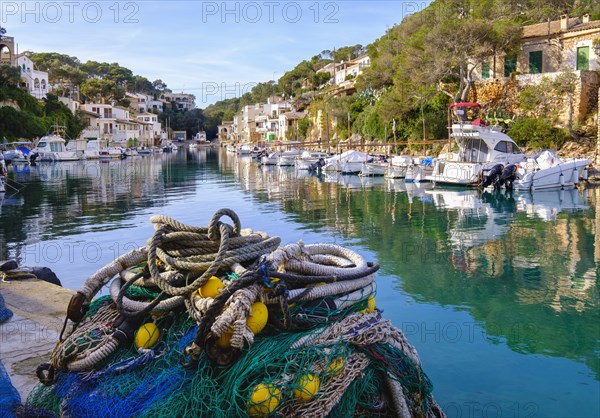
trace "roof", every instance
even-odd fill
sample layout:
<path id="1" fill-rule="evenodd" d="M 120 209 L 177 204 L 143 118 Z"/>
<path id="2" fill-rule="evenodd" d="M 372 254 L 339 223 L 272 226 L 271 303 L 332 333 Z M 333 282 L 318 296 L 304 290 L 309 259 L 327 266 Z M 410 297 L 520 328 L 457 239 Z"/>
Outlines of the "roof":
<path id="1" fill-rule="evenodd" d="M 561 29 L 561 20 L 557 20 L 553 21 L 524 26 L 523 31 L 522 38 L 530 38 L 557 35 L 563 33 L 579 31 L 591 29 L 600 28 L 600 20 L 590 21 L 583 24 L 581 18 L 577 17 L 572 18 L 568 18 L 568 24 L 566 30 Z"/>
<path id="2" fill-rule="evenodd" d="M 282 115 L 289 119 L 300 119 L 305 117 L 306 115 L 306 113 L 300 112 L 285 112 L 287 113 L 283 113 Z"/>

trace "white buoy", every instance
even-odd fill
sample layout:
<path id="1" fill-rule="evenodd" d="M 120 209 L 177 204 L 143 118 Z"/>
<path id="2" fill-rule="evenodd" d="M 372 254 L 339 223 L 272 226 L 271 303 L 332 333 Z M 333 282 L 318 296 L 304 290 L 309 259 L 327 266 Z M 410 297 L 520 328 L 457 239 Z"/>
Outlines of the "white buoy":
<path id="1" fill-rule="evenodd" d="M 559 183 L 561 187 L 561 189 L 564 189 L 564 185 L 565 183 L 564 178 L 564 174 L 561 172 L 559 176 Z"/>

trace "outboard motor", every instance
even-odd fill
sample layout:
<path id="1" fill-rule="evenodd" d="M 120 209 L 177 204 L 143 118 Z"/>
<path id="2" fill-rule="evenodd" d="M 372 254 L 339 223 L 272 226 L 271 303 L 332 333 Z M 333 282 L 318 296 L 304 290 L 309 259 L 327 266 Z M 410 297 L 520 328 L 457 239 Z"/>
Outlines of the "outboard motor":
<path id="1" fill-rule="evenodd" d="M 512 190 L 513 186 L 513 182 L 517 179 L 517 166 L 514 164 L 510 164 L 505 167 L 500 176 L 498 183 L 498 188 L 504 184 L 507 190 Z"/>
<path id="2" fill-rule="evenodd" d="M 322 167 L 326 164 L 324 159 L 322 158 L 321 158 L 309 166 L 309 171 L 313 172 L 321 170 Z"/>
<path id="3" fill-rule="evenodd" d="M 496 185 L 498 179 L 502 172 L 504 168 L 503 164 L 498 164 L 493 166 L 483 178 L 482 183 L 482 187 L 487 187 L 493 184 Z"/>

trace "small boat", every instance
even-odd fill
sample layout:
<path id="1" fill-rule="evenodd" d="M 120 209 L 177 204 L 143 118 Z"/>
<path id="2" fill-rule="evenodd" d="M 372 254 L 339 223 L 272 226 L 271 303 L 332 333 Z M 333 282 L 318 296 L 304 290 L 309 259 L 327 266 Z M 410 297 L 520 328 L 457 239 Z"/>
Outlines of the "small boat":
<path id="1" fill-rule="evenodd" d="M 408 168 L 413 165 L 413 161 L 412 157 L 408 156 L 393 156 L 390 165 L 386 169 L 385 174 L 384 174 L 386 178 L 405 178 Z"/>
<path id="2" fill-rule="evenodd" d="M 175 144 L 170 141 L 167 141 L 169 142 L 163 144 L 161 147 L 163 153 L 171 153 L 177 151 L 178 148 Z"/>
<path id="3" fill-rule="evenodd" d="M 27 163 L 34 162 L 37 157 L 37 153 L 32 153 L 33 144 L 28 141 L 16 141 L 9 144 L 10 148 L 3 152 L 5 163 L 15 164 L 20 163 Z"/>
<path id="4" fill-rule="evenodd" d="M 210 141 L 207 140 L 205 131 L 200 131 L 194 136 L 193 141 L 189 146 L 190 149 L 194 149 L 209 146 L 211 145 Z"/>
<path id="5" fill-rule="evenodd" d="M 128 148 L 124 150 L 124 152 L 125 156 L 130 157 L 138 156 L 139 155 L 137 150 L 134 148 Z"/>
<path id="6" fill-rule="evenodd" d="M 253 148 L 252 144 L 241 144 L 237 149 L 236 151 L 237 155 L 242 156 L 250 155 L 253 149 Z"/>
<path id="7" fill-rule="evenodd" d="M 108 147 L 104 149 L 101 149 L 98 153 L 99 159 L 105 160 L 112 159 L 122 159 L 126 157 L 127 156 L 125 152 L 125 150 L 120 147 Z"/>
<path id="8" fill-rule="evenodd" d="M 291 150 L 282 151 L 279 155 L 279 157 L 277 163 L 278 166 L 294 166 L 295 164 L 295 159 L 301 155 L 300 150 L 296 149 L 289 149 Z"/>
<path id="9" fill-rule="evenodd" d="M 136 150 L 138 155 L 149 155 L 153 153 L 152 149 L 144 146 L 137 148 L 137 150 Z"/>
<path id="10" fill-rule="evenodd" d="M 261 164 L 264 165 L 277 165 L 279 158 L 279 156 L 280 152 L 276 151 L 263 156 L 261 159 Z"/>
<path id="11" fill-rule="evenodd" d="M 540 190 L 565 190 L 574 189 L 582 178 L 587 179 L 587 168 L 592 162 L 588 159 L 562 159 L 546 149 L 534 157 L 528 158 L 526 163 L 517 165 L 516 178 L 513 183 L 513 187 L 519 190 L 527 190 L 531 191 Z"/>
<path id="12" fill-rule="evenodd" d="M 425 157 L 420 159 L 415 163 L 407 167 L 405 175 L 405 182 L 410 183 L 415 183 L 426 182 L 430 181 L 429 178 L 433 172 L 434 168 L 434 162 L 435 160 L 431 157 Z"/>
<path id="13" fill-rule="evenodd" d="M 77 161 L 82 159 L 83 154 L 77 151 L 68 151 L 66 148 L 66 140 L 56 133 L 52 133 L 41 138 L 38 142 L 36 147 L 32 151 L 37 153 L 40 161 L 58 162 L 59 161 Z M 61 132 L 60 127 L 54 131 L 57 132 Z M 62 131 L 64 132 L 64 127 Z"/>
<path id="14" fill-rule="evenodd" d="M 376 157 L 371 160 L 364 163 L 360 172 L 359 175 L 364 177 L 377 176 L 384 176 L 386 171 L 390 164 L 384 157 Z"/>
<path id="15" fill-rule="evenodd" d="M 313 151 L 304 151 L 300 156 L 296 157 L 294 162 L 296 169 L 301 170 L 311 170 L 316 162 L 322 159 L 325 160 L 330 156 L 325 152 Z"/>
<path id="16" fill-rule="evenodd" d="M 323 168 L 324 171 L 336 171 L 345 174 L 358 174 L 362 169 L 363 163 L 367 161 L 367 154 L 359 151 L 350 150 L 327 159 L 324 167 Z"/>

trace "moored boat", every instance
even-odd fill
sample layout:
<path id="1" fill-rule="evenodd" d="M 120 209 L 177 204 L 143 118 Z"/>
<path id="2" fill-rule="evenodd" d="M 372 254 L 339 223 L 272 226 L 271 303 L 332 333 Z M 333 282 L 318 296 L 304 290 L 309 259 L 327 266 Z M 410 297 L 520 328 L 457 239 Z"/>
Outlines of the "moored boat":
<path id="1" fill-rule="evenodd" d="M 32 151 L 37 153 L 40 161 L 58 162 L 59 161 L 77 161 L 82 159 L 83 155 L 77 151 L 68 151 L 66 148 L 66 140 L 57 134 L 52 134 L 41 137 L 36 147 Z"/>
<path id="2" fill-rule="evenodd" d="M 345 174 L 358 174 L 362 169 L 363 163 L 367 161 L 367 154 L 359 151 L 350 150 L 327 159 L 324 167 L 323 168 L 324 171 L 336 171 Z"/>
<path id="3" fill-rule="evenodd" d="M 521 151 L 516 143 L 497 126 L 489 126 L 480 118 L 481 106 L 477 103 L 454 103 L 450 106 L 452 115 L 451 136 L 458 146 L 459 150 L 457 154 L 448 154 L 436 159 L 433 164 L 433 170 L 431 174 L 425 176 L 425 179 L 434 183 L 473 187 L 481 184 L 485 171 L 499 164 L 514 164 L 525 160 L 526 156 Z"/>

